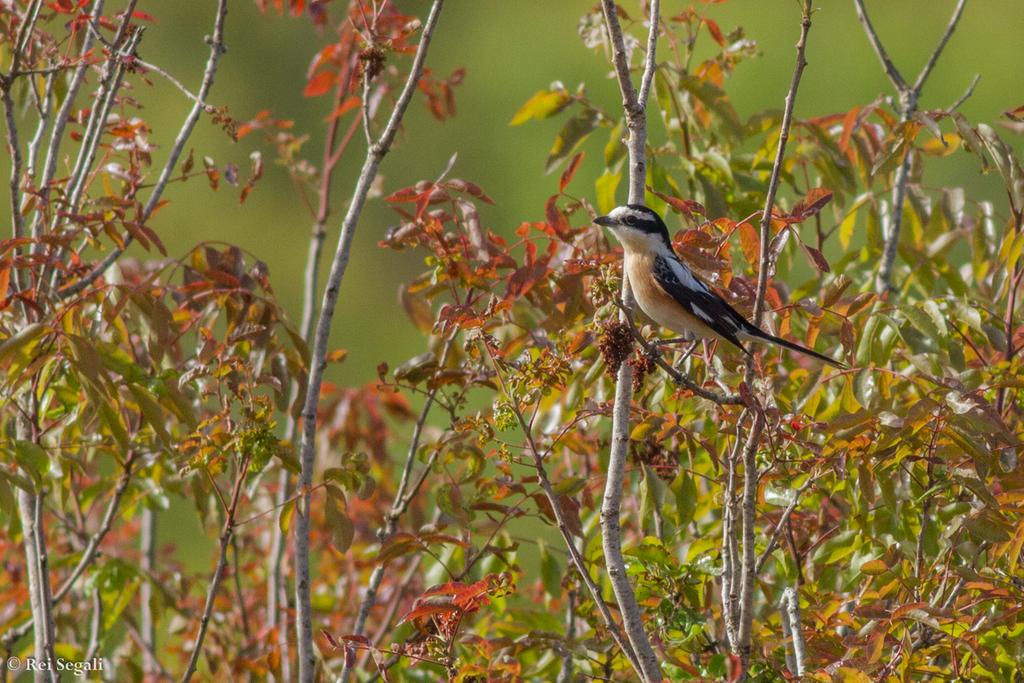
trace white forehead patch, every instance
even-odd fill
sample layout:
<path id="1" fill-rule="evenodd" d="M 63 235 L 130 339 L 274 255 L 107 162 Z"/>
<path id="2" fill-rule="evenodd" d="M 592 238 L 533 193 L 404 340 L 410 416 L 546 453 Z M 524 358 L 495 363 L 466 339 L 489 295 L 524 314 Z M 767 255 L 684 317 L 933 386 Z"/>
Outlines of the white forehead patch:
<path id="1" fill-rule="evenodd" d="M 623 222 L 626 217 L 631 216 L 635 217 L 638 220 L 650 220 L 650 215 L 647 213 L 624 205 L 617 207 L 611 211 L 608 215 L 617 222 Z"/>

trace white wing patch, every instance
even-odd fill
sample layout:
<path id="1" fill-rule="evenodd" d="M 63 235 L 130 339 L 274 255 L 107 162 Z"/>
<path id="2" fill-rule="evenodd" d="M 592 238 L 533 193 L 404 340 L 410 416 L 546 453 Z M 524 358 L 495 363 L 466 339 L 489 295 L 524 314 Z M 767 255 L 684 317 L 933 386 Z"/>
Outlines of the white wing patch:
<path id="1" fill-rule="evenodd" d="M 673 274 L 680 284 L 689 289 L 707 293 L 709 291 L 706 285 L 695 277 L 687 266 L 680 262 L 673 253 L 670 258 L 665 259 L 669 264 Z"/>
<path id="2" fill-rule="evenodd" d="M 691 304 L 691 308 L 694 314 L 702 319 L 707 322 L 712 322 L 712 317 L 710 316 L 695 304 Z"/>

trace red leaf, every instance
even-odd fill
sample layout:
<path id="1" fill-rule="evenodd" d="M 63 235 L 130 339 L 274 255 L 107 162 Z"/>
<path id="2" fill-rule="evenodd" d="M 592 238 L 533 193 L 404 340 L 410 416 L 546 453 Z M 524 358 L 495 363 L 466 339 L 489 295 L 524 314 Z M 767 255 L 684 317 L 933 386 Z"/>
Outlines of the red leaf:
<path id="1" fill-rule="evenodd" d="M 325 121 L 331 121 L 342 116 L 351 110 L 361 105 L 361 98 L 353 95 L 349 97 L 343 102 L 330 114 L 326 117 Z"/>
<path id="2" fill-rule="evenodd" d="M 812 264 L 816 268 L 822 273 L 826 273 L 830 272 L 830 266 L 822 253 L 817 249 L 806 244 L 802 244 L 804 250 Z"/>
<path id="3" fill-rule="evenodd" d="M 132 16 L 133 18 L 142 20 L 154 23 L 156 22 L 155 18 L 150 14 L 143 11 L 137 10 L 132 12 Z"/>
<path id="4" fill-rule="evenodd" d="M 718 24 L 714 21 L 705 17 L 704 21 L 713 39 L 722 47 L 726 47 L 726 41 Z"/>
<path id="5" fill-rule="evenodd" d="M 564 192 L 566 188 L 576 173 L 584 156 L 585 152 L 581 151 L 573 157 L 562 174 L 559 183 L 560 192 Z"/>
<path id="6" fill-rule="evenodd" d="M 699 203 L 693 200 L 679 198 L 659 192 L 648 187 L 651 192 L 664 201 L 669 204 L 674 211 L 692 218 L 696 215 L 706 216 L 706 209 Z"/>
<path id="7" fill-rule="evenodd" d="M 1024 121 L 1024 104 L 1013 109 L 1006 111 L 1002 115 L 1014 121 Z"/>
<path id="8" fill-rule="evenodd" d="M 330 71 L 322 71 L 309 80 L 303 92 L 304 97 L 314 97 L 322 95 L 330 89 L 335 79 L 335 74 Z"/>
<path id="9" fill-rule="evenodd" d="M 328 641 L 333 649 L 336 649 L 340 647 L 340 643 L 335 639 L 331 633 L 324 629 L 321 629 L 321 633 Z"/>
<path id="10" fill-rule="evenodd" d="M 815 215 L 820 212 L 822 208 L 830 202 L 833 196 L 832 191 L 827 189 L 818 187 L 810 190 L 805 197 L 794 206 L 789 217 L 789 222 L 799 222 Z"/>
<path id="11" fill-rule="evenodd" d="M 558 237 L 565 239 L 571 229 L 568 221 L 563 212 L 558 208 L 557 203 L 558 195 L 552 195 L 547 201 L 545 207 L 545 215 L 546 221 Z"/>

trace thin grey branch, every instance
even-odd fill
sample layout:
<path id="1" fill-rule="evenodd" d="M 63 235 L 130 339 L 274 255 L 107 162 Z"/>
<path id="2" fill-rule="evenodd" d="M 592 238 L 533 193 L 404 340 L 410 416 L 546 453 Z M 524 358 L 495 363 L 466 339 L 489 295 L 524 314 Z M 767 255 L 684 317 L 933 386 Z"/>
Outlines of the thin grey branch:
<path id="1" fill-rule="evenodd" d="M 953 103 L 945 110 L 951 113 L 955 111 L 967 101 L 973 94 L 976 87 L 980 80 L 980 74 L 975 74 L 964 93 Z"/>
<path id="2" fill-rule="evenodd" d="M 812 476 L 794 492 L 794 497 L 783 513 L 769 538 L 769 542 L 761 554 L 756 563 L 755 574 L 759 574 L 767 561 L 776 548 L 780 534 L 795 509 L 799 504 L 802 495 L 808 490 L 810 486 L 820 478 L 822 474 Z"/>
<path id="3" fill-rule="evenodd" d="M 756 457 L 762 432 L 765 426 L 765 415 L 759 407 L 754 407 L 750 432 L 742 451 L 744 482 L 740 513 L 741 518 L 742 551 L 739 605 L 739 619 L 736 646 L 744 672 L 748 669 L 752 648 L 754 594 L 757 571 L 755 545 L 756 512 L 758 477 Z M 796 44 L 796 62 L 786 98 L 778 143 L 760 222 L 760 244 L 758 278 L 753 315 L 753 325 L 761 326 L 765 305 L 765 296 L 769 274 L 772 270 L 770 240 L 771 219 L 793 118 L 796 97 L 803 71 L 807 64 L 805 53 L 807 38 L 811 26 L 812 0 L 803 0 L 800 36 Z M 747 358 L 744 380 L 748 387 L 753 386 L 755 367 L 754 356 Z M 734 580 L 730 588 L 733 593 L 736 588 Z M 733 570 L 737 558 L 733 555 Z"/>
<path id="4" fill-rule="evenodd" d="M 779 602 L 780 616 L 784 638 L 790 641 L 786 647 L 786 664 L 791 673 L 798 677 L 804 675 L 806 657 L 799 605 L 799 595 L 794 588 L 788 587 L 783 592 Z"/>
<path id="5" fill-rule="evenodd" d="M 935 48 L 914 83 L 913 89 L 919 94 L 928 78 L 935 66 L 940 56 L 957 26 L 961 18 L 966 4 L 966 0 L 959 0 L 943 34 Z"/>
<path id="6" fill-rule="evenodd" d="M 312 635 L 312 609 L 310 601 L 309 520 L 316 434 L 317 429 L 316 418 L 331 326 L 357 223 L 380 164 L 392 144 L 422 74 L 427 52 L 443 6 L 443 0 L 433 0 L 409 74 L 385 128 L 378 141 L 370 145 L 341 228 L 316 327 L 307 388 L 302 412 L 303 434 L 300 462 L 299 490 L 302 494 L 296 513 L 296 594 L 299 682 L 313 683 L 316 659 Z"/>
<path id="7" fill-rule="evenodd" d="M 908 85 L 889 57 L 867 13 L 863 0 L 854 0 L 855 8 L 869 40 L 899 96 L 900 122 L 905 123 L 911 120 L 917 112 L 920 95 L 925 84 L 961 18 L 967 1 L 959 0 L 942 36 L 912 85 Z M 876 281 L 876 289 L 879 294 L 890 293 L 895 290 L 892 279 L 901 231 L 903 209 L 906 197 L 906 186 L 909 180 L 913 155 L 908 149 L 898 169 L 893 190 L 893 208 L 890 221 L 885 231 L 882 257 Z M 964 97 L 952 107 L 951 111 L 960 105 L 973 91 L 973 82 Z"/>
<path id="8" fill-rule="evenodd" d="M 622 629 L 612 616 L 602 596 L 600 587 L 594 582 L 587 569 L 585 560 L 577 548 L 562 506 L 550 482 L 544 463 L 544 457 L 534 438 L 531 426 L 526 420 L 521 409 L 512 398 L 514 412 L 525 437 L 538 476 L 538 480 L 552 510 L 558 530 L 565 544 L 571 561 L 581 577 L 613 638 L 642 681 L 650 679 L 635 651 L 632 639 Z M 511 399 L 511 395 L 495 363 L 495 370 L 505 394 Z"/>
<path id="9" fill-rule="evenodd" d="M 177 163 L 192 132 L 200 116 L 205 110 L 205 104 L 214 81 L 221 55 L 225 52 L 224 39 L 225 22 L 227 11 L 227 0 L 218 0 L 213 32 L 212 36 L 209 40 L 210 52 L 205 68 L 200 88 L 196 94 L 194 106 L 186 117 L 171 149 L 168 158 L 152 191 L 140 217 L 140 222 L 145 223 L 149 218 L 159 202 L 166 187 L 174 173 Z M 59 291 L 59 296 L 64 299 L 82 291 L 103 275 L 133 241 L 133 235 L 129 233 L 124 237 L 124 246 L 115 248 L 87 274 L 80 279 L 66 286 Z"/>
<path id="10" fill-rule="evenodd" d="M 42 175 L 37 185 L 40 192 L 40 205 L 45 209 L 48 203 L 50 184 L 54 177 L 61 144 L 64 138 L 64 130 L 72 112 L 78 92 L 85 81 L 85 76 L 89 66 L 86 57 L 92 49 L 93 35 L 88 31 L 84 37 L 78 64 L 73 74 L 66 94 L 54 122 L 50 137 Z M 39 210 L 33 223 L 33 238 L 38 241 L 41 237 L 46 210 Z M 105 0 L 95 0 L 90 15 L 90 21 L 96 21 L 102 14 Z M 32 249 L 37 249 L 38 243 Z"/>
<path id="11" fill-rule="evenodd" d="M 624 362 L 618 369 L 612 415 L 612 430 L 608 469 L 601 509 L 602 541 L 607 572 L 620 609 L 626 634 L 639 662 L 642 680 L 652 682 L 662 680 L 657 658 L 646 634 L 640 609 L 626 573 L 621 543 L 620 509 L 629 446 L 632 367 Z M 652 0 L 650 7 L 650 28 L 639 94 L 633 85 L 623 35 L 614 0 L 602 0 L 602 8 L 612 50 L 612 60 L 620 89 L 629 137 L 627 143 L 629 159 L 629 203 L 644 204 L 646 169 L 646 105 L 656 64 L 656 47 L 660 14 L 660 2 Z M 634 301 L 628 278 L 624 271 L 621 297 L 625 307 L 620 313 L 620 320 L 628 320 Z"/>
<path id="12" fill-rule="evenodd" d="M 426 476 L 432 469 L 437 456 L 436 449 L 431 455 L 422 473 L 413 486 L 409 486 L 412 470 L 420 444 L 424 426 L 434 404 L 438 387 L 430 389 L 412 432 L 400 481 L 390 510 L 385 516 L 385 524 L 378 532 L 378 537 L 382 542 L 394 534 L 398 527 L 398 521 L 404 514 L 424 483 Z M 369 614 L 376 602 L 377 593 L 384 576 L 385 566 L 383 562 L 375 566 L 358 609 L 353 631 L 353 635 L 363 635 Z M 454 342 L 454 334 L 445 341 L 438 368 L 444 369 L 451 348 Z M 347 683 L 352 673 L 351 659 L 346 657 L 341 674 L 338 679 L 339 683 Z"/>
<path id="13" fill-rule="evenodd" d="M 855 8 L 859 19 L 864 28 L 865 32 L 889 79 L 896 90 L 900 92 L 908 89 L 908 85 L 886 51 L 872 23 L 862 0 L 854 0 Z"/>
<path id="14" fill-rule="evenodd" d="M 181 679 L 181 683 L 188 683 L 195 673 L 202 650 L 204 641 L 212 614 L 215 599 L 227 562 L 227 550 L 233 538 L 235 525 L 235 518 L 245 479 L 248 473 L 249 457 L 245 456 L 236 476 L 229 505 L 225 513 L 225 519 L 220 538 L 217 563 L 210 580 L 203 611 L 187 668 Z"/>

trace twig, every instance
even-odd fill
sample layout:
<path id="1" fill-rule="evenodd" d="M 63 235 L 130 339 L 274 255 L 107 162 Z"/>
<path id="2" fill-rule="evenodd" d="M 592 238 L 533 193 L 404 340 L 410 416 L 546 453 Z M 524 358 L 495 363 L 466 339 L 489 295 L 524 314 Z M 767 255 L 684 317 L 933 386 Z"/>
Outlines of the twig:
<path id="1" fill-rule="evenodd" d="M 742 560 L 740 586 L 739 617 L 736 648 L 740 657 L 743 671 L 747 671 L 751 654 L 755 580 L 757 575 L 755 543 L 755 531 L 758 478 L 756 456 L 765 421 L 763 411 L 758 407 L 754 407 L 751 429 L 742 452 L 744 480 L 741 508 Z M 805 53 L 807 38 L 811 26 L 812 0 L 804 0 L 802 4 L 801 31 L 796 47 L 796 63 L 786 97 L 778 144 L 773 164 L 760 223 L 760 244 L 758 278 L 753 315 L 753 324 L 760 327 L 764 311 L 765 297 L 769 275 L 772 269 L 770 245 L 771 231 L 771 218 L 792 123 L 796 96 L 806 62 Z M 746 361 L 745 383 L 752 388 L 755 371 L 755 359 L 752 354 Z M 737 558 L 733 556 L 733 569 Z"/>
<path id="2" fill-rule="evenodd" d="M 794 492 L 794 497 L 783 513 L 769 538 L 769 542 L 756 562 L 755 575 L 760 573 L 764 565 L 775 549 L 777 545 L 779 536 L 782 530 L 786 525 L 791 515 L 799 503 L 801 497 L 813 483 L 825 474 L 822 473 L 811 477 Z"/>
<path id="3" fill-rule="evenodd" d="M 951 113 L 955 111 L 967 101 L 972 95 L 976 87 L 980 80 L 980 74 L 975 74 L 975 75 L 965 91 L 954 103 L 947 107 L 946 111 Z"/>
<path id="4" fill-rule="evenodd" d="M 8 82 L 8 86 L 20 73 L 20 62 L 25 56 L 25 52 L 36 22 L 43 5 L 42 0 L 33 0 L 32 4 L 28 8 L 19 30 L 15 43 L 15 49 L 12 58 L 12 63 L 9 75 L 4 80 Z"/>
<path id="5" fill-rule="evenodd" d="M 412 469 L 420 443 L 424 426 L 435 401 L 437 390 L 435 386 L 429 392 L 413 429 L 400 481 L 390 510 L 385 516 L 385 525 L 376 534 L 382 543 L 396 532 L 399 520 L 419 491 L 427 474 L 431 471 L 436 458 L 437 450 L 432 454 L 424 469 L 422 475 L 410 489 L 409 485 Z M 385 568 L 385 563 L 378 563 L 374 568 L 359 606 L 352 634 L 359 636 L 363 634 L 368 616 L 376 601 L 377 592 L 383 579 Z M 443 368 L 454 340 L 454 334 L 446 340 L 437 368 Z M 346 658 L 342 671 L 338 679 L 339 683 L 347 683 L 352 673 L 350 659 Z"/>
<path id="6" fill-rule="evenodd" d="M 156 65 L 138 58 L 136 58 L 135 63 L 146 70 L 154 72 L 166 79 L 182 93 L 196 104 L 200 106 L 205 113 L 210 114 L 215 112 L 216 108 L 203 100 L 200 96 L 193 93 L 176 78 L 164 69 Z"/>
<path id="7" fill-rule="evenodd" d="M 653 682 L 662 680 L 657 658 L 646 634 L 638 603 L 626 572 L 621 543 L 620 509 L 629 445 L 630 408 L 632 393 L 632 367 L 627 363 L 622 363 L 617 373 L 612 415 L 612 432 L 607 475 L 601 510 L 602 540 L 607 572 L 622 615 L 624 629 L 637 658 L 642 681 Z M 612 49 L 612 59 L 623 101 L 623 107 L 629 136 L 627 144 L 629 159 L 629 203 L 644 204 L 646 169 L 646 105 L 654 70 L 660 14 L 660 0 L 652 0 L 650 4 L 649 31 L 639 93 L 635 90 L 630 73 L 623 33 L 614 0 L 602 0 L 602 9 Z M 620 312 L 620 320 L 628 319 L 634 303 L 628 275 L 623 271 L 621 298 L 626 309 Z"/>
<path id="8" fill-rule="evenodd" d="M 156 549 L 157 517 L 153 510 L 144 506 L 141 518 L 140 540 L 141 568 L 147 578 L 143 580 L 139 588 L 140 608 L 139 638 L 143 648 L 142 668 L 144 675 L 150 676 L 157 672 L 159 664 L 152 652 L 156 642 L 156 625 L 151 603 L 153 592 L 153 583 L 148 577 L 155 571 Z"/>
<path id="9" fill-rule="evenodd" d="M 92 592 L 92 614 L 90 624 L 90 631 L 88 645 L 86 649 L 86 653 L 83 659 L 88 661 L 95 657 L 100 647 L 103 619 L 103 604 L 99 589 L 95 588 Z"/>
<path id="10" fill-rule="evenodd" d="M 445 0 L 434 0 L 408 77 L 380 139 L 369 147 L 342 225 L 316 327 L 307 389 L 302 412 L 303 424 L 303 437 L 300 457 L 301 469 L 298 488 L 304 494 L 296 510 L 296 534 L 295 539 L 297 632 L 299 667 L 298 680 L 302 683 L 312 683 L 316 664 L 312 632 L 312 609 L 310 601 L 309 531 L 310 497 L 308 492 L 312 482 L 316 433 L 316 418 L 331 326 L 357 223 L 382 160 L 390 149 L 423 71 L 426 55 Z"/>
<path id="11" fill-rule="evenodd" d="M 854 0 L 854 5 L 863 28 L 889 79 L 899 96 L 899 110 L 901 124 L 910 121 L 917 112 L 919 100 L 923 87 L 960 20 L 967 0 L 959 0 L 942 36 L 912 85 L 908 84 L 888 55 L 867 13 L 863 0 Z M 892 274 L 897 254 L 902 221 L 902 216 L 906 195 L 906 186 L 909 180 L 912 154 L 907 150 L 897 172 L 893 189 L 893 206 L 889 227 L 884 237 L 883 253 L 876 282 L 876 290 L 880 294 L 893 292 Z M 973 83 L 962 99 L 957 102 L 953 109 L 959 106 L 970 94 L 973 89 Z"/>
<path id="12" fill-rule="evenodd" d="M 316 294 L 318 290 L 320 261 L 330 212 L 330 197 L 335 168 L 347 141 L 335 145 L 341 117 L 334 116 L 329 123 L 323 149 L 319 193 L 319 204 L 311 232 L 304 274 L 302 316 L 298 335 L 305 341 L 310 338 L 316 309 Z M 288 650 L 288 614 L 279 604 L 288 600 L 283 577 L 283 562 L 287 539 L 280 523 L 280 515 L 285 515 L 285 504 L 292 494 L 291 474 L 286 467 L 279 470 L 275 502 L 279 510 L 279 523 L 272 529 L 271 550 L 268 562 L 267 604 L 266 621 L 270 628 L 277 628 L 278 646 L 281 653 L 282 680 L 286 681 L 290 678 Z M 352 69 L 350 56 L 348 62 L 348 75 L 340 80 L 336 89 L 332 112 L 341 104 L 348 89 Z M 293 444 L 297 433 L 298 421 L 289 411 L 284 438 Z M 293 381 L 289 398 L 289 406 L 298 400 L 301 389 L 301 382 Z"/>
<path id="13" fill-rule="evenodd" d="M 205 68 L 201 85 L 196 95 L 195 104 L 186 117 L 172 147 L 168 158 L 141 214 L 139 222 L 145 224 L 158 204 L 197 121 L 204 110 L 206 100 L 212 87 L 221 55 L 226 51 L 224 44 L 224 31 L 228 0 L 218 0 L 213 32 L 212 36 L 209 40 L 210 52 Z M 91 285 L 114 263 L 134 240 L 134 236 L 130 232 L 124 237 L 123 246 L 113 248 L 110 253 L 87 274 L 80 279 L 60 289 L 58 293 L 61 298 L 73 296 Z"/>
<path id="14" fill-rule="evenodd" d="M 791 673 L 798 677 L 804 674 L 804 663 L 806 659 L 805 650 L 805 644 L 803 636 L 799 606 L 799 595 L 793 587 L 787 587 L 782 594 L 779 605 L 783 636 L 790 641 L 786 648 L 786 664 Z"/>
<path id="15" fill-rule="evenodd" d="M 634 648 L 633 642 L 613 618 L 602 596 L 601 590 L 592 579 L 586 567 L 585 560 L 577 548 L 561 505 L 548 477 L 544 463 L 543 456 L 534 439 L 532 430 L 523 415 L 521 410 L 508 390 L 490 348 L 484 343 L 485 352 L 490 356 L 503 391 L 513 403 L 513 409 L 527 442 L 539 482 L 551 508 L 559 531 L 567 548 L 570 560 L 580 575 L 614 640 L 641 679 L 648 680 L 647 674 Z"/>
<path id="16" fill-rule="evenodd" d="M 72 112 L 78 92 L 85 81 L 85 76 L 89 66 L 86 57 L 92 48 L 94 38 L 92 32 L 86 32 L 79 55 L 79 62 L 72 77 L 66 94 L 54 122 L 50 137 L 42 175 L 37 185 L 40 193 L 40 208 L 33 223 L 33 239 L 37 241 L 32 249 L 38 249 L 40 245 L 38 241 L 42 236 L 42 229 L 45 222 L 45 210 L 49 202 L 50 184 L 54 177 L 61 144 L 64 138 L 64 130 Z M 105 0 L 95 0 L 90 15 L 90 22 L 96 22 L 102 14 Z"/>
<path id="17" fill-rule="evenodd" d="M 160 662 L 151 642 L 147 642 L 143 636 L 132 622 L 132 618 L 128 617 L 124 619 L 124 623 L 129 634 L 143 652 L 145 658 L 153 662 L 153 670 L 146 674 L 151 676 L 156 675 L 162 680 L 173 680 L 172 676 Z"/>
<path id="18" fill-rule="evenodd" d="M 247 475 L 249 466 L 249 456 L 245 455 L 235 480 L 230 503 L 225 513 L 225 519 L 220 539 L 217 563 L 209 584 L 203 613 L 200 619 L 199 628 L 193 643 L 191 656 L 186 670 L 181 679 L 181 683 L 188 683 L 195 673 L 212 613 L 215 599 L 227 562 L 227 550 L 233 538 L 235 523 L 235 517 L 245 479 Z"/>

